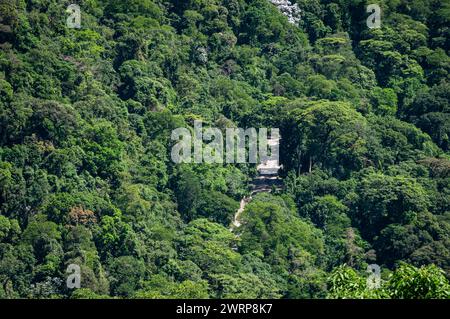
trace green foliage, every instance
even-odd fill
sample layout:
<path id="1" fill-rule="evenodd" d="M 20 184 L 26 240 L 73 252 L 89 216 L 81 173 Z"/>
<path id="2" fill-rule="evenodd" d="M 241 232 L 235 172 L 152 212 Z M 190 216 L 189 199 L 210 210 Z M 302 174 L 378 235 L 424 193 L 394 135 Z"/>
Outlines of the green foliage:
<path id="1" fill-rule="evenodd" d="M 294 130 L 294 134 L 281 133 L 286 137 L 285 146 L 289 157 L 285 159 L 288 169 L 294 169 L 300 172 L 306 171 L 311 172 L 315 166 L 330 170 L 339 176 L 346 175 L 352 170 L 361 169 L 365 164 L 367 153 L 368 126 L 365 118 L 351 107 L 348 103 L 321 101 L 316 103 L 300 103 L 301 108 L 295 109 L 289 117 L 286 124 L 287 128 Z"/>
<path id="2" fill-rule="evenodd" d="M 214 288 L 220 293 L 214 298 L 225 299 L 276 299 L 281 296 L 275 287 L 271 286 L 269 282 L 264 282 L 257 276 L 253 274 L 242 273 L 234 276 L 223 274 L 213 276 Z"/>
<path id="3" fill-rule="evenodd" d="M 302 17 L 295 25 L 268 0 L 141 0 L 81 1 L 82 28 L 66 28 L 66 3 L 54 0 L 37 1 L 0 1 L 0 298 L 433 298 L 449 298 L 450 254 L 449 73 L 449 7 L 446 1 L 382 1 L 382 27 L 377 29 L 366 28 L 365 1 L 296 0 Z M 178 127 L 191 130 L 195 119 L 219 128 L 280 128 L 282 138 L 280 148 L 282 188 L 271 194 L 251 194 L 256 165 L 176 164 L 171 161 L 172 131 Z M 373 262 L 383 267 L 381 289 L 368 290 L 363 270 Z M 71 263 L 81 267 L 81 289 L 71 290 L 64 285 Z M 251 198 L 240 217 L 241 227 L 229 229 L 243 197 Z"/>
<path id="4" fill-rule="evenodd" d="M 442 270 L 433 265 L 426 267 L 417 268 L 409 265 L 403 264 L 394 273 L 387 285 L 387 289 L 393 298 L 410 299 L 427 299 L 450 298 L 450 286 L 448 280 L 446 279 Z"/>
<path id="5" fill-rule="evenodd" d="M 210 219 L 215 222 L 220 223 L 226 226 L 230 224 L 233 217 L 239 206 L 238 202 L 223 194 L 215 191 L 209 193 L 205 191 L 202 196 L 204 201 L 200 206 L 199 211 L 200 211 L 199 215 Z"/>
<path id="6" fill-rule="evenodd" d="M 186 280 L 180 283 L 176 283 L 165 277 L 160 275 L 156 275 L 144 284 L 146 288 L 139 290 L 135 293 L 134 298 L 141 299 L 207 299 L 209 296 L 207 282 L 203 280 L 196 282 L 190 280 Z"/>
<path id="7" fill-rule="evenodd" d="M 344 265 L 335 269 L 328 279 L 330 298 L 350 298 L 354 299 L 367 298 L 417 299 L 448 299 L 450 292 L 450 286 L 442 271 L 434 265 L 418 268 L 407 264 L 403 264 L 391 274 L 387 280 L 382 280 L 380 288 L 369 288 L 366 284 L 367 280 L 353 269 Z"/>
<path id="8" fill-rule="evenodd" d="M 316 257 L 323 253 L 323 241 L 321 232 L 309 224 L 299 218 L 295 213 L 292 202 L 286 199 L 274 197 L 274 198 L 269 195 L 260 195 L 253 200 L 247 207 L 242 217 L 243 224 L 240 245 L 240 249 L 244 252 L 258 252 L 263 254 L 271 264 L 275 265 L 281 269 L 289 269 L 292 271 L 297 268 L 307 267 L 313 265 Z"/>
<path id="9" fill-rule="evenodd" d="M 183 259 L 190 260 L 199 266 L 206 276 L 216 273 L 232 273 L 234 269 L 238 266 L 242 257 L 232 249 L 236 239 L 232 233 L 226 228 L 218 224 L 212 223 L 205 219 L 197 219 L 188 224 L 185 231 L 185 235 L 180 242 L 180 254 Z"/>
<path id="10" fill-rule="evenodd" d="M 115 274 L 110 279 L 111 289 L 115 295 L 122 296 L 131 296 L 140 286 L 145 274 L 145 267 L 143 262 L 131 256 L 122 256 L 110 260 L 109 262 L 108 269 L 111 274 Z"/>
<path id="11" fill-rule="evenodd" d="M 426 191 L 416 182 L 413 179 L 400 176 L 393 177 L 380 175 L 375 173 L 362 178 L 358 191 L 359 198 L 354 209 L 358 214 L 355 218 L 362 225 L 367 225 L 367 231 L 363 230 L 363 234 L 368 237 L 377 236 L 378 232 L 389 224 L 406 224 L 412 221 L 419 214 L 427 210 L 429 203 Z"/>

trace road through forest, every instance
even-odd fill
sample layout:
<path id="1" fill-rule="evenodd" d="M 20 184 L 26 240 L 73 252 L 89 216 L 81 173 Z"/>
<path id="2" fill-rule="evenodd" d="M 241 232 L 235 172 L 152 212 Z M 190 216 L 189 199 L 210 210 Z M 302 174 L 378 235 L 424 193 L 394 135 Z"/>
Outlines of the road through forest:
<path id="1" fill-rule="evenodd" d="M 269 193 L 274 189 L 280 189 L 282 182 L 278 175 L 278 172 L 280 168 L 279 161 L 278 159 L 270 159 L 261 164 L 257 167 L 259 175 L 252 181 L 252 189 L 250 195 L 243 198 L 240 203 L 240 207 L 235 214 L 233 220 L 231 227 L 231 231 L 233 231 L 240 227 L 242 224 L 240 220 L 241 215 L 244 211 L 247 204 L 251 202 L 252 198 L 255 194 L 264 192 Z M 279 147 L 279 139 L 272 139 L 268 140 L 268 144 L 272 150 Z"/>

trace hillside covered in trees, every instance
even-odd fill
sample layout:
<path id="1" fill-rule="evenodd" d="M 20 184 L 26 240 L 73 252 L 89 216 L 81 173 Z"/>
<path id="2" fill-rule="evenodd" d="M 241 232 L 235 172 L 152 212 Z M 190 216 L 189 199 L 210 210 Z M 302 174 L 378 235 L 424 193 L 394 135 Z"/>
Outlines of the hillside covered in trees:
<path id="1" fill-rule="evenodd" d="M 0 0 L 0 298 L 450 298 L 450 77 L 449 38 L 450 0 L 377 0 L 382 10 L 380 29 L 367 27 L 367 5 L 376 2 L 361 0 L 70 0 Z M 195 120 L 223 130 L 232 127 L 279 128 L 282 136 L 280 148 L 283 189 L 254 196 L 241 215 L 241 226 L 235 232 L 229 230 L 240 200 L 250 192 L 250 183 L 257 173 L 255 164 L 175 164 L 171 159 L 171 131 L 177 128 L 192 129 Z M 75 2 L 81 9 L 81 28 L 68 28 L 66 7 Z M 72 290 L 66 284 L 69 264 L 81 267 L 81 288 Z M 375 288 L 368 284 L 367 266 L 374 264 L 381 267 L 381 283 Z"/>

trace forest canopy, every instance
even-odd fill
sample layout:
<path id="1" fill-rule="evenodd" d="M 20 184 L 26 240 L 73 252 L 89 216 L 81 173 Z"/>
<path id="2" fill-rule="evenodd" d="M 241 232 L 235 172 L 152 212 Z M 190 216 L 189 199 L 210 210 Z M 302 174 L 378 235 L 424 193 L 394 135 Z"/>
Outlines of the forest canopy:
<path id="1" fill-rule="evenodd" d="M 380 28 L 367 27 L 369 0 L 302 0 L 280 1 L 256 0 L 0 0 L 0 298 L 419 298 L 450 298 L 450 56 L 450 2 L 446 0 L 378 0 L 382 13 Z M 281 188 L 253 196 L 242 213 L 239 230 L 229 231 L 240 201 L 250 195 L 257 169 L 254 164 L 175 164 L 171 159 L 171 132 L 179 127 L 191 130 L 196 120 L 221 130 L 232 127 L 280 128 Z M 65 284 L 70 264 L 80 268 L 81 288 L 73 290 Z M 68 27 L 69 4 L 79 5 L 80 27 Z M 368 266 L 376 264 L 381 268 L 379 284 L 374 288 L 369 284 Z"/>

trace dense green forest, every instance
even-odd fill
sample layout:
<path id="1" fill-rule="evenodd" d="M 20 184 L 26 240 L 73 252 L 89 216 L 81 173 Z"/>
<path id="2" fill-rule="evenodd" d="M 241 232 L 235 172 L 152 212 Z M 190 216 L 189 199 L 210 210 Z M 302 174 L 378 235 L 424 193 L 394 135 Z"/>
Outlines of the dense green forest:
<path id="1" fill-rule="evenodd" d="M 450 57 L 450 0 L 376 0 L 382 9 L 381 28 L 368 28 L 366 7 L 375 0 L 291 0 L 300 10 L 300 18 L 293 21 L 275 3 L 265 0 L 0 0 L 0 298 L 450 298 Z M 171 159 L 171 131 L 179 127 L 191 129 L 195 120 L 224 130 L 231 127 L 280 127 L 283 189 L 256 195 L 242 213 L 240 233 L 230 231 L 230 224 L 242 198 L 250 193 L 250 183 L 257 173 L 254 164 L 175 164 Z M 73 263 L 81 267 L 81 289 L 66 287 L 67 267 Z M 74 2 L 81 7 L 81 28 L 68 28 L 66 8 Z M 378 264 L 381 268 L 381 287 L 369 287 L 367 265 Z"/>

